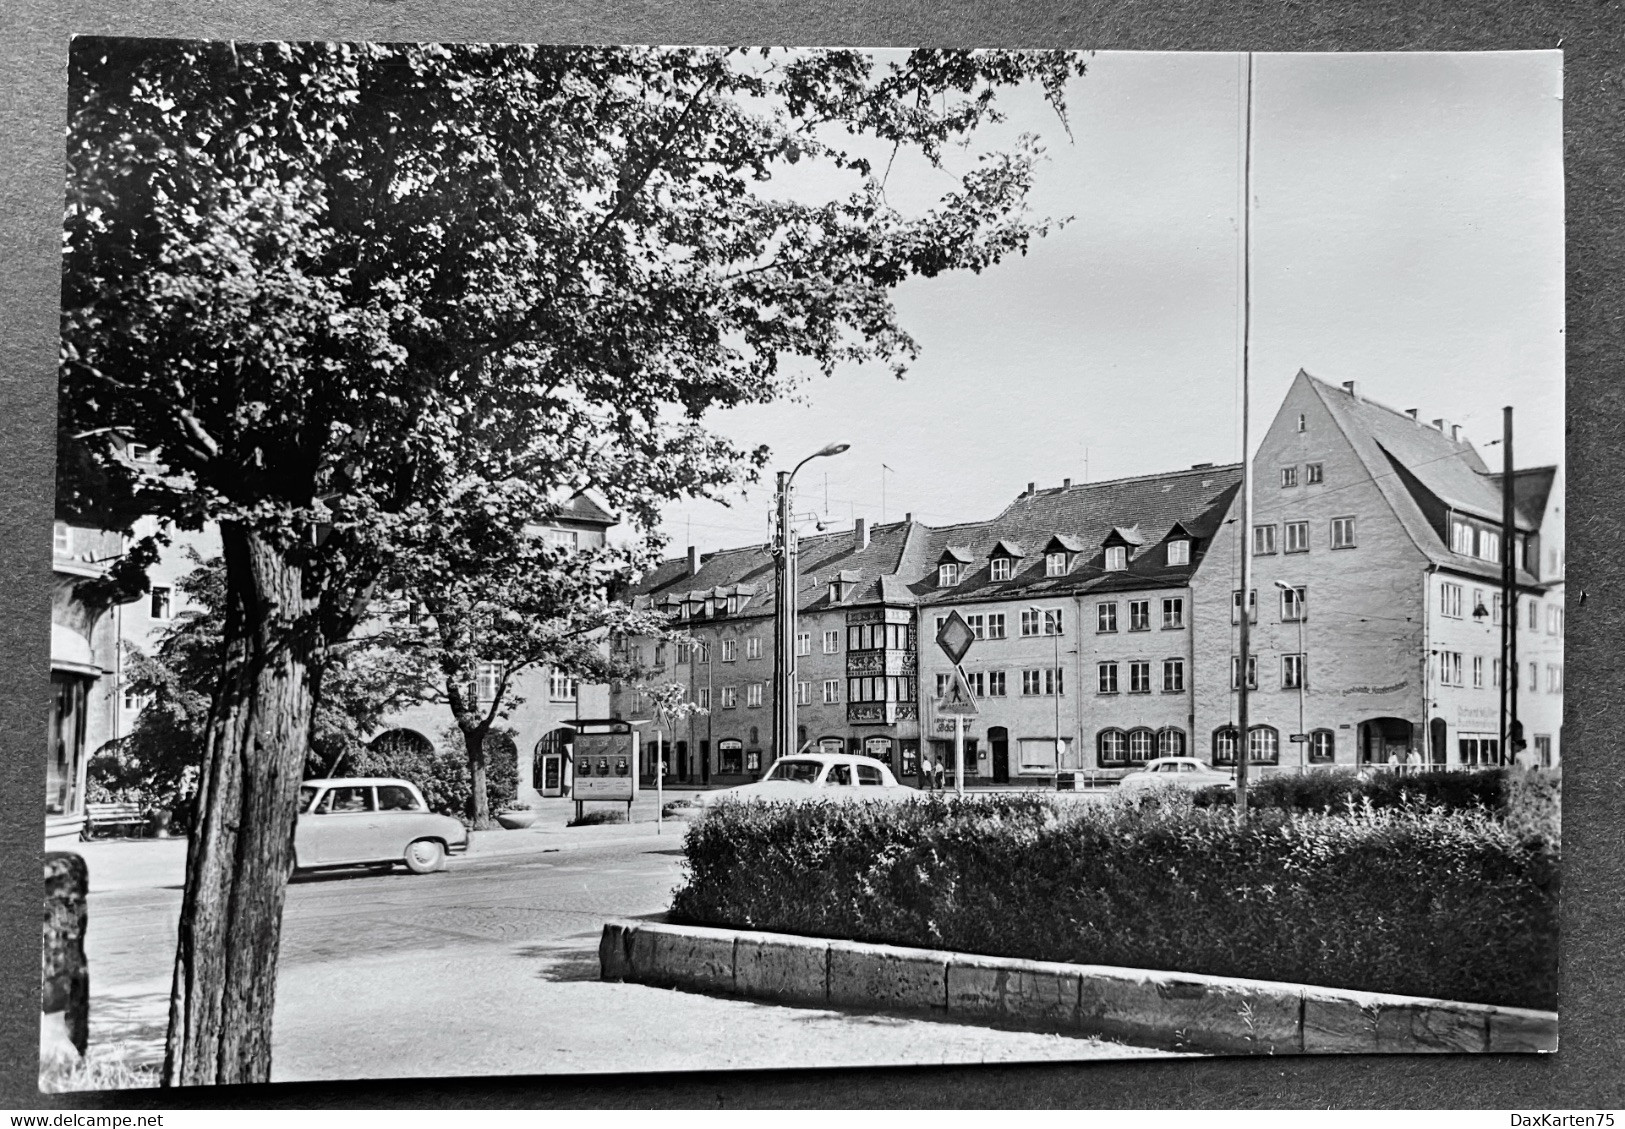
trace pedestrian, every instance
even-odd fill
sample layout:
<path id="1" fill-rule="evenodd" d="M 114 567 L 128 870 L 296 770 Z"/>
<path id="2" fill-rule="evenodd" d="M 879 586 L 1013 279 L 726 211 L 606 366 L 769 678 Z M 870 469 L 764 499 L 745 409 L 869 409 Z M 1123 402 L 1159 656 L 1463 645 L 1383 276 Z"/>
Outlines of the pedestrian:
<path id="1" fill-rule="evenodd" d="M 1420 771 L 1422 760 L 1419 751 L 1413 748 L 1407 758 L 1407 771 L 1414 774 Z"/>
<path id="2" fill-rule="evenodd" d="M 935 768 L 931 753 L 923 753 L 920 764 L 920 771 L 921 787 L 926 790 L 933 789 Z"/>
<path id="3" fill-rule="evenodd" d="M 936 789 L 941 790 L 945 787 L 944 780 L 946 765 L 945 757 L 935 761 L 935 785 Z"/>

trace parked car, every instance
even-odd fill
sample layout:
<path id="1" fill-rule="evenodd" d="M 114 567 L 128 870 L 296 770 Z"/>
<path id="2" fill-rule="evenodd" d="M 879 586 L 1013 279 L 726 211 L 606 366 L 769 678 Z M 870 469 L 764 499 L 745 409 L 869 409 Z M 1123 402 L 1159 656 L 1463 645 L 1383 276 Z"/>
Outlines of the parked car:
<path id="1" fill-rule="evenodd" d="M 1234 778 L 1230 772 L 1213 768 L 1194 757 L 1164 757 L 1147 762 L 1143 771 L 1131 773 L 1123 777 L 1118 786 L 1120 790 L 1131 792 L 1163 787 L 1174 787 L 1193 791 L 1217 785 L 1234 787 Z"/>
<path id="2" fill-rule="evenodd" d="M 403 862 L 412 873 L 425 874 L 441 868 L 447 855 L 466 851 L 469 843 L 467 829 L 453 818 L 430 812 L 419 789 L 408 781 L 390 778 L 326 778 L 302 783 L 295 835 L 294 872 L 340 866 L 373 865 L 388 868 Z"/>
<path id="3" fill-rule="evenodd" d="M 798 802 L 813 800 L 870 801 L 895 802 L 917 797 L 917 791 L 898 782 L 888 767 L 877 760 L 859 755 L 820 753 L 788 756 L 776 761 L 759 781 L 724 789 L 702 792 L 667 803 L 662 811 L 669 818 L 697 818 L 721 802 L 747 800 Z"/>

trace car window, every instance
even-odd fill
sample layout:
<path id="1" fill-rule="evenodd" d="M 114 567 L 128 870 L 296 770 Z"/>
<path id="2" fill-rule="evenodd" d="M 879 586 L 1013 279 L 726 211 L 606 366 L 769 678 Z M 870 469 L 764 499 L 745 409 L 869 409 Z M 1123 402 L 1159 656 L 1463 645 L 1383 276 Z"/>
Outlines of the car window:
<path id="1" fill-rule="evenodd" d="M 1156 766 L 1155 771 L 1162 773 L 1167 773 L 1175 771 L 1175 766 L 1171 764 L 1166 763 Z"/>
<path id="2" fill-rule="evenodd" d="M 420 811 L 424 809 L 410 789 L 400 785 L 382 785 L 377 788 L 378 806 L 380 811 Z"/>
<path id="3" fill-rule="evenodd" d="M 317 810 L 321 814 L 337 814 L 361 812 L 368 812 L 374 810 L 373 803 L 372 788 L 363 786 L 331 788 L 322 800 Z"/>
<path id="4" fill-rule="evenodd" d="M 851 766 L 844 764 L 835 764 L 830 766 L 829 771 L 824 781 L 825 785 L 838 786 L 852 785 Z"/>
<path id="5" fill-rule="evenodd" d="M 864 785 L 881 786 L 884 782 L 881 770 L 877 766 L 863 765 L 856 766 L 857 780 L 860 786 Z"/>
<path id="6" fill-rule="evenodd" d="M 301 786 L 300 793 L 298 812 L 305 813 L 309 811 L 313 800 L 319 792 L 318 788 L 314 786 Z"/>
<path id="7" fill-rule="evenodd" d="M 1196 766 L 1192 764 L 1180 764 L 1177 769 L 1182 773 L 1190 773 L 1196 771 Z"/>
<path id="8" fill-rule="evenodd" d="M 822 768 L 822 763 L 816 760 L 794 759 L 778 761 L 767 779 L 811 784 L 816 781 Z"/>

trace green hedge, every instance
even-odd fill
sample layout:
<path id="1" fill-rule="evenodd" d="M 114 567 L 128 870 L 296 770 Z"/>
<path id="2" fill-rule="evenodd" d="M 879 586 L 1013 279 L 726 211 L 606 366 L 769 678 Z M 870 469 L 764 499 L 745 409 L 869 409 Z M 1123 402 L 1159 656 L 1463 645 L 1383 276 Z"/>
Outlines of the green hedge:
<path id="1" fill-rule="evenodd" d="M 1250 977 L 1530 1007 L 1555 1008 L 1559 858 L 1554 841 L 1525 834 L 1484 812 L 1365 807 L 1344 815 L 1262 810 L 1243 823 L 1229 810 L 1173 801 L 1058 806 L 1047 798 L 1017 795 L 960 800 L 933 796 L 902 805 L 725 805 L 691 828 L 685 840 L 686 882 L 675 894 L 673 916 L 687 922 L 1038 959 Z"/>
<path id="2" fill-rule="evenodd" d="M 1319 812 L 1329 809 L 1338 813 L 1369 800 L 1372 806 L 1383 808 L 1415 803 L 1452 809 L 1488 808 L 1495 811 L 1502 805 L 1510 773 L 1499 768 L 1473 771 L 1429 771 L 1401 774 L 1386 771 L 1362 774 L 1346 770 L 1319 770 L 1303 775 L 1280 773 L 1253 779 L 1247 792 L 1250 806 Z M 1200 806 L 1221 806 L 1233 802 L 1233 793 L 1228 787 L 1205 791 L 1197 800 Z"/>

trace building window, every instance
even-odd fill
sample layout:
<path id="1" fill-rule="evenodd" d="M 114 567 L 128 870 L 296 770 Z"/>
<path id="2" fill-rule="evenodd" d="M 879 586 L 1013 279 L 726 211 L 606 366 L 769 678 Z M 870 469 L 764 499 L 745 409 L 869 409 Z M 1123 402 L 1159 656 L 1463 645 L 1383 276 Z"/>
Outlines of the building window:
<path id="1" fill-rule="evenodd" d="M 1253 589 L 1248 592 L 1249 623 L 1257 623 L 1257 590 Z M 1240 590 L 1233 590 L 1232 623 L 1236 625 L 1240 621 L 1241 598 Z"/>
<path id="2" fill-rule="evenodd" d="M 727 686 L 722 688 L 721 695 L 721 706 L 725 709 L 737 708 L 737 688 L 733 686 Z"/>
<path id="3" fill-rule="evenodd" d="M 499 670 L 497 664 L 489 662 L 481 662 L 477 668 L 476 677 L 476 698 L 481 703 L 489 703 L 495 700 L 498 692 Z M 637 695 L 633 694 L 636 702 Z"/>
<path id="4" fill-rule="evenodd" d="M 1023 637 L 1035 636 L 1040 634 L 1041 615 L 1039 609 L 1028 609 L 1020 612 L 1020 632 Z"/>
<path id="5" fill-rule="evenodd" d="M 1306 588 L 1300 586 L 1280 590 L 1280 614 L 1282 622 L 1295 622 L 1306 620 Z"/>
<path id="6" fill-rule="evenodd" d="M 989 613 L 986 618 L 986 624 L 987 638 L 991 640 L 1002 639 L 1006 638 L 1006 616 L 1002 613 Z"/>
<path id="7" fill-rule="evenodd" d="M 1547 692 L 1552 693 L 1562 692 L 1562 666 L 1554 664 L 1547 664 Z"/>
<path id="8" fill-rule="evenodd" d="M 168 587 L 153 586 L 150 592 L 150 615 L 153 620 L 167 620 L 171 618 L 172 612 L 172 589 Z"/>
<path id="9" fill-rule="evenodd" d="M 1309 551 L 1309 523 L 1305 521 L 1298 521 L 1284 523 L 1285 553 L 1300 553 Z"/>
<path id="10" fill-rule="evenodd" d="M 763 692 L 764 684 L 759 682 L 752 683 L 747 686 L 747 706 L 752 707 L 760 707 L 763 703 Z"/>
<path id="11" fill-rule="evenodd" d="M 1558 635 L 1563 632 L 1563 610 L 1560 606 L 1550 605 L 1547 612 L 1547 634 Z"/>
<path id="12" fill-rule="evenodd" d="M 1331 519 L 1331 549 L 1353 548 L 1356 544 L 1355 533 L 1355 517 L 1340 517 Z"/>
<path id="13" fill-rule="evenodd" d="M 1531 661 L 1528 666 L 1529 675 L 1528 684 L 1529 692 L 1534 693 L 1539 687 L 1539 668 L 1538 663 Z"/>
<path id="14" fill-rule="evenodd" d="M 1473 684 L 1474 688 L 1484 688 L 1484 660 L 1482 655 L 1474 655 L 1472 662 L 1472 670 Z"/>
<path id="15" fill-rule="evenodd" d="M 1048 609 L 1043 611 L 1043 634 L 1047 636 L 1056 636 L 1064 634 L 1064 609 Z"/>
<path id="16" fill-rule="evenodd" d="M 1461 652 L 1439 651 L 1439 677 L 1441 685 L 1454 686 L 1462 686 L 1462 657 Z"/>
<path id="17" fill-rule="evenodd" d="M 1300 689 L 1306 685 L 1305 676 L 1306 657 L 1302 654 L 1288 654 L 1282 656 L 1281 673 L 1281 685 L 1283 689 Z"/>
<path id="18" fill-rule="evenodd" d="M 72 536 L 71 529 L 66 523 L 58 521 L 53 524 L 53 555 L 66 557 L 72 555 Z"/>
<path id="19" fill-rule="evenodd" d="M 1538 600 L 1531 599 L 1528 606 L 1528 629 L 1531 631 L 1539 631 L 1539 610 L 1540 606 Z"/>
<path id="20" fill-rule="evenodd" d="M 1281 469 L 1281 484 L 1282 488 L 1292 488 L 1298 485 L 1298 467 L 1287 467 Z"/>
<path id="21" fill-rule="evenodd" d="M 1175 727 L 1168 727 L 1158 731 L 1157 735 L 1157 755 L 1163 757 L 1186 756 L 1186 736 L 1182 729 Z"/>
<path id="22" fill-rule="evenodd" d="M 796 655 L 801 656 L 811 655 L 811 632 L 803 632 L 796 635 Z"/>
<path id="23" fill-rule="evenodd" d="M 985 619 L 983 615 L 969 615 L 965 617 L 966 624 L 970 629 L 974 638 L 980 640 L 985 638 Z"/>
<path id="24" fill-rule="evenodd" d="M 143 695 L 131 687 L 125 687 L 122 692 L 122 708 L 126 711 L 137 711 L 144 707 Z"/>
<path id="25" fill-rule="evenodd" d="M 1099 732 L 1097 736 L 1097 758 L 1100 766 L 1118 766 L 1127 762 L 1127 736 L 1123 731 L 1115 729 L 1107 729 Z"/>
<path id="26" fill-rule="evenodd" d="M 722 646 L 721 661 L 726 662 L 731 662 L 736 661 L 737 655 L 737 640 L 728 639 L 722 641 Z"/>
<path id="27" fill-rule="evenodd" d="M 840 704 L 840 680 L 831 679 L 822 681 L 822 700 L 824 704 Z"/>
<path id="28" fill-rule="evenodd" d="M 568 553 L 576 551 L 579 547 L 579 532 L 572 530 L 550 529 L 547 534 L 547 541 L 550 546 Z"/>
<path id="29" fill-rule="evenodd" d="M 1500 534 L 1494 531 L 1480 529 L 1478 536 L 1478 557 L 1486 561 L 1499 562 L 1501 555 Z"/>
<path id="30" fill-rule="evenodd" d="M 1306 413 L 1297 413 L 1297 431 L 1302 432 L 1306 431 Z"/>
<path id="31" fill-rule="evenodd" d="M 1127 566 L 1127 551 L 1125 546 L 1112 546 L 1105 549 L 1105 561 L 1104 565 L 1105 571 L 1125 571 Z"/>
<path id="32" fill-rule="evenodd" d="M 1497 593 L 1492 596 L 1491 611 L 1493 624 L 1498 626 L 1502 623 L 1503 611 L 1503 605 L 1501 593 Z"/>
<path id="33" fill-rule="evenodd" d="M 1213 765 L 1232 765 L 1236 764 L 1239 744 L 1237 728 L 1231 724 L 1215 729 L 1212 735 L 1211 760 Z"/>
<path id="34" fill-rule="evenodd" d="M 812 683 L 809 681 L 798 681 L 796 684 L 796 695 L 795 700 L 798 707 L 812 704 Z"/>
<path id="35" fill-rule="evenodd" d="M 1257 655 L 1249 655 L 1247 668 L 1248 672 L 1248 689 L 1257 689 Z M 1238 656 L 1231 656 L 1231 690 L 1239 689 L 1239 674 L 1240 664 Z"/>
<path id="36" fill-rule="evenodd" d="M 1098 671 L 1097 692 L 1104 694 L 1114 694 L 1118 692 L 1118 662 L 1103 662 L 1098 664 Z"/>
<path id="37" fill-rule="evenodd" d="M 1097 605 L 1097 631 L 1101 633 L 1114 633 L 1118 631 L 1117 618 L 1117 603 L 1113 602 L 1102 602 Z"/>
<path id="38" fill-rule="evenodd" d="M 1500 659 L 1493 659 L 1491 665 L 1491 686 L 1498 688 L 1501 686 L 1502 678 L 1502 663 Z"/>
<path id="39" fill-rule="evenodd" d="M 555 669 L 549 675 L 549 699 L 556 702 L 567 702 L 575 700 L 577 696 L 577 683 L 574 678 Z"/>
<path id="40" fill-rule="evenodd" d="M 1279 760 L 1279 733 L 1274 727 L 1262 725 L 1251 727 L 1249 734 L 1249 762 L 1256 764 L 1276 764 Z"/>
<path id="41" fill-rule="evenodd" d="M 1453 520 L 1451 524 L 1451 550 L 1458 554 L 1471 556 L 1474 552 L 1474 531 L 1472 526 L 1465 521 Z"/>
<path id="42" fill-rule="evenodd" d="M 1311 463 L 1305 465 L 1306 483 L 1311 485 L 1323 483 L 1323 464 L 1317 463 Z"/>
<path id="43" fill-rule="evenodd" d="M 986 682 L 984 672 L 977 671 L 966 674 L 966 679 L 972 696 L 978 698 L 986 697 Z"/>
<path id="44" fill-rule="evenodd" d="M 1062 668 L 1045 668 L 1037 670 L 1023 670 L 1022 675 L 1023 696 L 1055 696 L 1064 694 L 1063 673 Z"/>
<path id="45" fill-rule="evenodd" d="M 937 672 L 935 676 L 935 697 L 940 698 L 946 697 L 952 688 L 953 680 L 953 672 Z"/>
<path id="46" fill-rule="evenodd" d="M 1188 565 L 1190 561 L 1190 541 L 1182 539 L 1168 542 L 1166 553 L 1166 565 L 1171 567 Z"/>
<path id="47" fill-rule="evenodd" d="M 1145 728 L 1138 728 L 1129 732 L 1128 737 L 1128 758 L 1131 763 L 1142 763 L 1154 758 L 1155 752 L 1155 735 L 1152 730 Z"/>
<path id="48" fill-rule="evenodd" d="M 1535 734 L 1534 739 L 1537 764 L 1543 768 L 1550 768 L 1552 764 L 1552 739 L 1550 735 Z"/>
<path id="49" fill-rule="evenodd" d="M 761 656 L 761 639 L 758 637 L 751 637 L 746 640 L 746 659 L 759 659 Z"/>
<path id="50" fill-rule="evenodd" d="M 1128 605 L 1129 609 L 1129 631 L 1148 631 L 1150 626 L 1149 618 L 1150 600 L 1131 600 Z"/>
<path id="51" fill-rule="evenodd" d="M 1462 587 L 1458 584 L 1447 582 L 1442 584 L 1441 595 L 1441 614 L 1450 618 L 1462 618 Z"/>
<path id="52" fill-rule="evenodd" d="M 959 579 L 958 565 L 949 563 L 939 565 L 938 576 L 938 587 L 950 587 L 956 585 Z"/>
<path id="53" fill-rule="evenodd" d="M 1184 625 L 1183 616 L 1183 598 L 1164 598 L 1162 602 L 1163 630 L 1182 629 Z"/>
<path id="54" fill-rule="evenodd" d="M 991 561 L 990 579 L 996 581 L 1003 581 L 1011 579 L 1012 574 L 1012 559 L 1007 557 L 998 557 Z"/>
<path id="55" fill-rule="evenodd" d="M 1067 570 L 1067 560 L 1065 552 L 1053 552 L 1045 555 L 1045 573 L 1047 577 L 1054 577 L 1066 575 Z"/>
<path id="56" fill-rule="evenodd" d="M 711 707 L 711 692 L 710 688 L 704 687 L 697 688 L 696 697 L 697 705 L 703 711 L 709 711 Z"/>
<path id="57" fill-rule="evenodd" d="M 1314 763 L 1328 763 L 1335 760 L 1335 735 L 1333 731 L 1328 729 L 1318 729 L 1310 732 L 1308 754 L 1309 760 Z"/>
<path id="58" fill-rule="evenodd" d="M 697 662 L 701 664 L 709 664 L 711 661 L 711 649 L 709 643 L 699 643 L 697 646 Z"/>
<path id="59" fill-rule="evenodd" d="M 1129 663 L 1130 669 L 1130 693 L 1149 693 L 1151 689 L 1151 664 L 1147 661 L 1133 661 Z"/>
<path id="60" fill-rule="evenodd" d="M 1174 658 L 1163 660 L 1163 692 L 1182 692 L 1184 688 L 1184 663 L 1182 659 Z"/>
<path id="61" fill-rule="evenodd" d="M 839 647 L 839 630 L 831 630 L 829 631 L 824 631 L 822 637 L 822 645 L 823 653 L 828 654 L 833 654 L 838 653 Z"/>
<path id="62" fill-rule="evenodd" d="M 1271 555 L 1277 553 L 1277 527 L 1272 524 L 1254 526 L 1253 535 L 1253 549 L 1254 555 Z"/>

